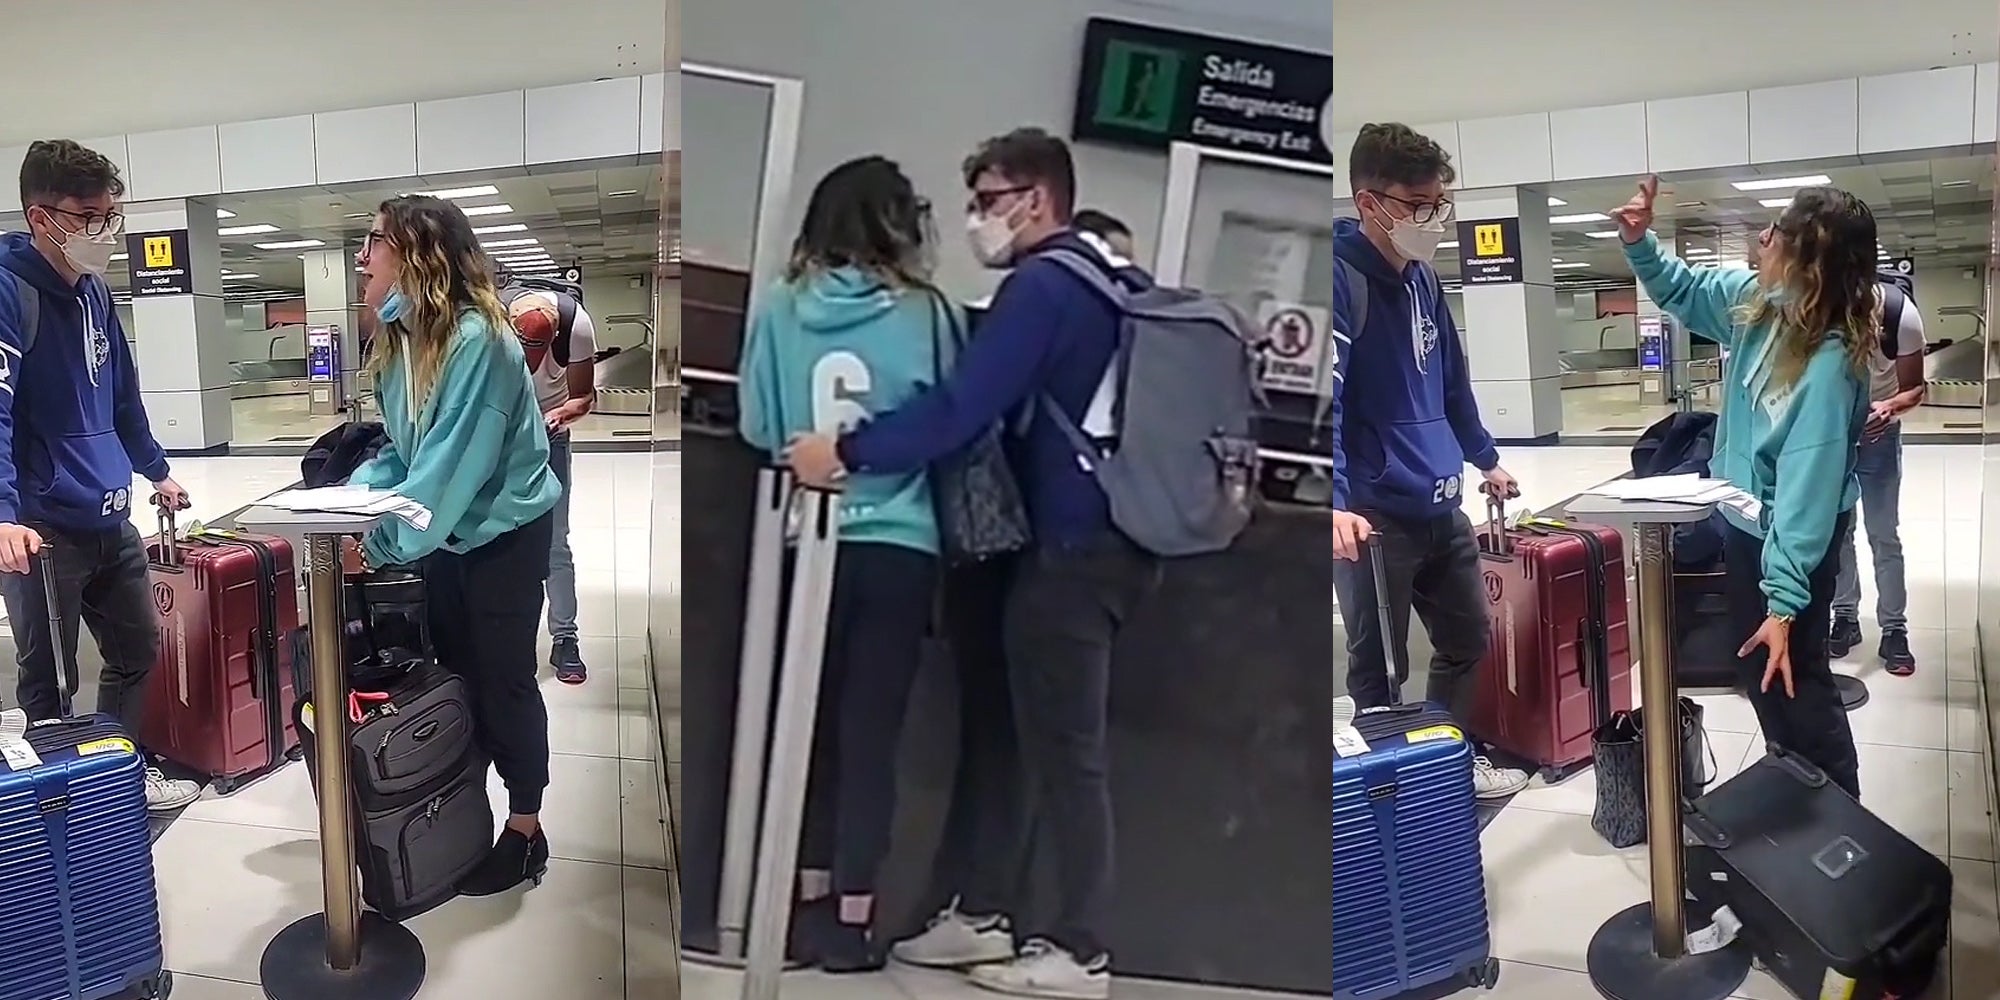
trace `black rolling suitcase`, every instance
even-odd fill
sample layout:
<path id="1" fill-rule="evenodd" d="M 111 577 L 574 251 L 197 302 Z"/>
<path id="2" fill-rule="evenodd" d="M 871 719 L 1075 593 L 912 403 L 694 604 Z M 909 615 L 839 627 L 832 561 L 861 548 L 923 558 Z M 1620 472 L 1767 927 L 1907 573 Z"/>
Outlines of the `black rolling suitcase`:
<path id="1" fill-rule="evenodd" d="M 1687 850 L 1686 885 L 1703 913 L 1727 905 L 1742 923 L 1740 936 L 1771 974 L 1796 996 L 1826 1000 L 1913 1000 L 1924 992 L 1937 972 L 1940 954 L 1948 939 L 1953 877 L 1948 866 L 1868 811 L 1805 759 L 1774 746 L 1763 759 L 1695 802 L 1685 824 L 1695 840 Z"/>
<path id="2" fill-rule="evenodd" d="M 348 714 L 350 776 L 353 792 L 355 847 L 365 903 L 384 917 L 398 921 L 409 919 L 457 896 L 457 885 L 485 858 L 493 842 L 495 823 L 486 785 L 487 762 L 476 746 L 471 699 L 463 680 L 428 659 L 410 661 L 403 669 L 381 668 L 358 678 L 346 705 L 337 707 Z M 318 788 L 313 704 L 301 700 L 295 713 L 306 761 Z"/>

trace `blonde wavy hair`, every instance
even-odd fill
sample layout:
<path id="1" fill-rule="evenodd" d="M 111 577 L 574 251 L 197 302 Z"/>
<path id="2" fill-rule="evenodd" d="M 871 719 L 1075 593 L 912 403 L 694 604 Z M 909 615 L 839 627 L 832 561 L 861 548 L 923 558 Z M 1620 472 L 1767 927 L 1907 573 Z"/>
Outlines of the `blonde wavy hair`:
<path id="1" fill-rule="evenodd" d="M 471 310 L 485 319 L 489 337 L 511 330 L 486 256 L 465 213 L 449 201 L 422 195 L 406 195 L 383 202 L 378 209 L 383 232 L 401 255 L 402 269 L 394 283 L 409 302 L 398 321 L 378 326 L 378 341 L 366 368 L 376 378 L 407 349 L 410 355 L 412 409 L 421 412 L 436 384 L 462 315 Z"/>
<path id="2" fill-rule="evenodd" d="M 1830 333 L 1838 337 L 1852 374 L 1865 378 L 1870 356 L 1879 344 L 1881 295 L 1876 267 L 1878 240 L 1876 222 L 1867 204 L 1846 191 L 1824 186 L 1802 189 L 1771 227 L 1773 242 L 1784 241 L 1781 249 L 1759 274 L 1759 290 L 1734 310 L 1734 319 L 1748 327 L 1771 323 L 1777 340 L 1770 355 L 1769 385 L 1782 390 L 1794 384 Z"/>

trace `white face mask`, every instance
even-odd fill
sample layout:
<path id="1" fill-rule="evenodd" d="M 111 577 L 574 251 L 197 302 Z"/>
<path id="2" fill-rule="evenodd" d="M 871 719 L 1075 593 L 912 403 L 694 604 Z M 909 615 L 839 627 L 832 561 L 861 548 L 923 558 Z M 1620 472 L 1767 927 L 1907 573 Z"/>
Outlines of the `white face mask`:
<path id="1" fill-rule="evenodd" d="M 1013 243 L 1015 231 L 1005 216 L 971 214 L 966 219 L 967 238 L 973 254 L 980 263 L 990 268 L 1004 268 L 1010 264 L 1014 256 Z"/>
<path id="2" fill-rule="evenodd" d="M 124 240 L 124 222 L 104 227 L 104 231 L 92 237 L 62 228 L 62 222 L 56 222 L 56 216 L 49 214 L 47 223 L 63 236 L 55 245 L 78 274 L 96 274 L 100 279 L 112 266 L 112 257 Z"/>
<path id="3" fill-rule="evenodd" d="M 1446 234 L 1446 224 L 1441 218 L 1421 225 L 1408 220 L 1397 219 L 1389 231 L 1390 242 L 1405 259 L 1430 264 Z"/>
<path id="4" fill-rule="evenodd" d="M 68 232 L 51 214 L 50 221 L 54 229 L 63 235 L 58 247 L 71 267 L 80 273 L 103 277 L 107 271 L 113 255 L 117 253 L 122 242 L 122 223 L 106 226 L 105 231 L 95 236 Z"/>

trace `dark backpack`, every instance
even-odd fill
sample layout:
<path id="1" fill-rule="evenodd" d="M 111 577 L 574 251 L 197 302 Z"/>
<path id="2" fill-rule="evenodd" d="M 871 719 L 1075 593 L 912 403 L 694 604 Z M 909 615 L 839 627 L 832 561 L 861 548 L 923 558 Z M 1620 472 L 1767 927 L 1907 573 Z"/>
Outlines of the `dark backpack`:
<path id="1" fill-rule="evenodd" d="M 1264 402 L 1258 372 L 1264 332 L 1223 301 L 1192 290 L 1154 286 L 1136 287 L 1079 251 L 1058 248 L 1036 255 L 1055 262 L 1116 307 L 1122 319 L 1111 364 L 1118 395 L 1112 412 L 1117 447 L 1107 455 L 1054 401 L 1043 394 L 1038 403 L 1066 437 L 1106 495 L 1114 524 L 1140 547 L 1156 555 L 1174 557 L 1213 553 L 1228 548 L 1249 523 L 1259 463 L 1253 423 Z"/>
<path id="2" fill-rule="evenodd" d="M 1882 296 L 1882 305 L 1878 346 L 1886 359 L 1896 361 L 1901 317 L 1905 308 L 1914 305 L 1914 284 L 1911 275 L 1890 271 L 1882 271 L 1877 274 Z"/>
<path id="3" fill-rule="evenodd" d="M 550 293 L 555 298 L 558 310 L 558 334 L 550 345 L 550 354 L 558 366 L 567 367 L 570 363 L 570 339 L 576 315 L 583 302 L 583 293 L 580 285 L 554 278 L 513 275 L 500 295 L 503 306 L 509 307 L 523 295 L 532 292 Z"/>

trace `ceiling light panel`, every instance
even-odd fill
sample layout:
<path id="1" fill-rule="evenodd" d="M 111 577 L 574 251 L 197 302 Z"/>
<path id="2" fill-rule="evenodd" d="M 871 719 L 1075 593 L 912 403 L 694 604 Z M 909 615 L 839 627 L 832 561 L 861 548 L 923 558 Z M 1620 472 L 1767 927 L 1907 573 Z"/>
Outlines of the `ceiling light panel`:
<path id="1" fill-rule="evenodd" d="M 258 249 L 269 250 L 287 250 L 306 249 L 326 246 L 325 241 L 316 239 L 301 240 L 254 244 Z"/>
<path id="2" fill-rule="evenodd" d="M 236 213 L 230 211 L 225 209 L 216 209 L 216 216 L 218 220 L 223 220 L 235 217 Z"/>
<path id="3" fill-rule="evenodd" d="M 478 217 L 512 213 L 514 210 L 511 205 L 503 204 L 493 205 L 465 207 L 461 210 L 469 217 Z"/>
<path id="4" fill-rule="evenodd" d="M 490 185 L 472 186 L 409 192 L 405 195 L 424 195 L 441 199 L 454 200 L 498 195 L 497 187 Z"/>
<path id="5" fill-rule="evenodd" d="M 241 226 L 219 227 L 216 235 L 223 237 L 228 237 L 265 234 L 279 232 L 279 227 L 268 224 L 254 224 Z"/>
<path id="6" fill-rule="evenodd" d="M 1744 192 L 1789 189 L 1832 184 L 1831 178 L 1824 174 L 1782 178 L 1761 178 L 1735 182 L 1731 184 L 1736 190 Z"/>
<path id="7" fill-rule="evenodd" d="M 1568 215 L 1552 216 L 1549 221 L 1555 225 L 1591 223 L 1609 221 L 1609 216 L 1603 213 L 1581 213 Z"/>
<path id="8" fill-rule="evenodd" d="M 509 239 L 482 242 L 482 247 L 490 251 L 510 247 L 533 246 L 539 245 L 539 239 L 532 237 Z"/>
<path id="9" fill-rule="evenodd" d="M 477 235 L 491 235 L 515 232 L 523 232 L 527 230 L 527 225 L 522 223 L 514 223 L 512 224 L 502 224 L 476 227 L 472 230 Z"/>

